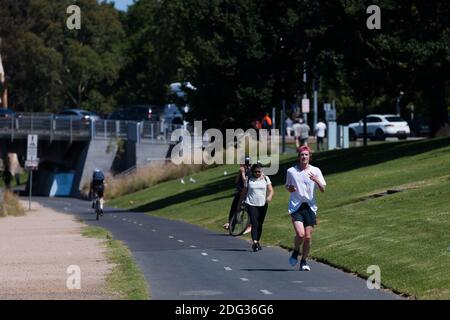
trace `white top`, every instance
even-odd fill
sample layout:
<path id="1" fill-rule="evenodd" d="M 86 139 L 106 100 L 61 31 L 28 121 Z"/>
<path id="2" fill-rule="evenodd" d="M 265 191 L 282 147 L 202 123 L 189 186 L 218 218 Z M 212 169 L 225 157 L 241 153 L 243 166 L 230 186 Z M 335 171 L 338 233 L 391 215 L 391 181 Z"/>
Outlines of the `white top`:
<path id="1" fill-rule="evenodd" d="M 292 128 L 294 122 L 289 118 L 285 120 L 287 128 Z"/>
<path id="2" fill-rule="evenodd" d="M 309 137 L 309 135 L 310 127 L 305 123 L 303 123 L 299 126 L 301 127 L 300 130 L 301 134 L 300 135 L 302 139 L 305 139 Z"/>
<path id="3" fill-rule="evenodd" d="M 269 177 L 262 174 L 259 179 L 254 177 L 250 177 L 247 183 L 248 191 L 247 189 L 247 194 L 245 202 L 249 205 L 256 206 L 260 207 L 266 205 L 266 200 L 267 186 L 271 184 Z"/>
<path id="4" fill-rule="evenodd" d="M 325 123 L 321 122 L 318 122 L 316 125 L 315 130 L 317 137 L 321 137 L 321 138 L 325 137 L 325 131 L 327 127 Z"/>
<path id="5" fill-rule="evenodd" d="M 314 192 L 316 187 L 316 183 L 310 179 L 308 173 L 311 172 L 317 177 L 323 186 L 327 185 L 320 169 L 311 165 L 308 166 L 307 169 L 303 170 L 297 165 L 288 169 L 286 181 L 286 185 L 293 185 L 296 189 L 296 191 L 290 193 L 290 198 L 288 206 L 288 210 L 289 214 L 296 212 L 303 202 L 309 203 L 308 204 L 314 213 L 317 213 L 317 207 L 316 200 Z"/>
<path id="6" fill-rule="evenodd" d="M 300 136 L 301 134 L 301 127 L 300 123 L 295 123 L 292 128 L 294 129 L 294 135 L 296 136 Z"/>

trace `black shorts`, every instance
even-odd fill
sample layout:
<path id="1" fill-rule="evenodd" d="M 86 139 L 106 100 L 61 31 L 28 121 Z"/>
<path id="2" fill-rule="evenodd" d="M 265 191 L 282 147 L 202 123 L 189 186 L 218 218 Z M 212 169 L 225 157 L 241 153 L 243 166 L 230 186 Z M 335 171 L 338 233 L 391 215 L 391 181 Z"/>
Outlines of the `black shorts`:
<path id="1" fill-rule="evenodd" d="M 307 203 L 302 203 L 298 210 L 292 213 L 291 214 L 292 219 L 295 221 L 299 221 L 303 223 L 304 227 L 310 226 L 314 227 L 315 224 L 316 226 L 316 216 Z"/>
<path id="2" fill-rule="evenodd" d="M 93 186 L 93 190 L 95 194 L 98 194 L 96 195 L 100 198 L 103 198 L 104 192 L 104 184 L 94 184 Z"/>
<path id="3" fill-rule="evenodd" d="M 317 143 L 319 144 L 323 144 L 324 141 L 324 137 L 317 137 Z"/>

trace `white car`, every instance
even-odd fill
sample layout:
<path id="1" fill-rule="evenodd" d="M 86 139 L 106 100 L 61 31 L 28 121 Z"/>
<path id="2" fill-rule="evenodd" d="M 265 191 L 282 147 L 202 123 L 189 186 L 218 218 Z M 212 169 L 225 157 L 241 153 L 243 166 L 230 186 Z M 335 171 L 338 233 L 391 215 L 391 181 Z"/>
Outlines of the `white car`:
<path id="1" fill-rule="evenodd" d="M 410 134 L 410 129 L 407 122 L 402 118 L 396 115 L 392 114 L 387 114 L 383 115 L 377 114 L 371 114 L 366 116 L 367 122 L 367 137 L 374 140 L 385 140 L 386 137 L 396 137 L 399 139 L 406 139 Z M 363 137 L 363 121 L 361 120 L 358 122 L 349 124 L 349 134 L 350 140 L 356 140 L 356 138 Z"/>

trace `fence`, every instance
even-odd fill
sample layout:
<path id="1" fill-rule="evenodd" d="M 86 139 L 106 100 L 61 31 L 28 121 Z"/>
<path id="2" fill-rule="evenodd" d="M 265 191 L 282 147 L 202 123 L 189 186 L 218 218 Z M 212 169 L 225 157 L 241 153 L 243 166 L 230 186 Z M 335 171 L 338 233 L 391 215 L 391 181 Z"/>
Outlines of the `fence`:
<path id="1" fill-rule="evenodd" d="M 42 139 L 57 140 L 82 140 L 119 138 L 125 140 L 130 139 L 130 131 L 134 131 L 139 142 L 141 139 L 169 141 L 173 131 L 184 126 L 182 125 L 169 125 L 162 122 L 145 121 L 141 122 L 128 121 L 100 120 L 93 121 L 89 120 L 59 119 L 55 119 L 52 114 L 27 114 L 23 113 L 9 118 L 0 118 L 0 137 L 4 138 L 9 136 L 12 140 L 26 137 L 29 133 L 38 134 Z"/>

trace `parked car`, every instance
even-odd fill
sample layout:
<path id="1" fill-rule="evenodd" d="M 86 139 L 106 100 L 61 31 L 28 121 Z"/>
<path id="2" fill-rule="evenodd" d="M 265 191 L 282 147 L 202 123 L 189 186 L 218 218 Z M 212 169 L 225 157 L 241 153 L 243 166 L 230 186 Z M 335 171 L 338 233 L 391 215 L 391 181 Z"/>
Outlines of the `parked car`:
<path id="1" fill-rule="evenodd" d="M 377 140 L 385 140 L 386 137 L 396 137 L 399 139 L 406 139 L 410 134 L 410 129 L 407 122 L 402 118 L 396 115 L 390 114 L 381 115 L 379 114 L 371 114 L 366 116 L 367 126 L 367 135 L 370 139 Z M 358 122 L 349 124 L 349 134 L 350 140 L 357 140 L 355 139 L 363 136 L 363 121 L 361 120 Z"/>
<path id="2" fill-rule="evenodd" d="M 55 119 L 58 120 L 81 120 L 85 122 L 100 120 L 100 116 L 93 112 L 87 110 L 79 109 L 64 109 L 55 115 Z"/>
<path id="3" fill-rule="evenodd" d="M 154 110 L 159 108 L 158 106 L 150 105 L 133 105 L 129 106 L 122 106 L 115 111 L 109 114 L 107 118 L 109 120 L 123 120 L 134 121 L 141 122 L 139 121 L 157 120 L 154 114 Z"/>
<path id="4" fill-rule="evenodd" d="M 0 118 L 11 118 L 15 116 L 16 116 L 16 114 L 13 110 L 9 109 L 0 108 Z"/>
<path id="5" fill-rule="evenodd" d="M 164 108 L 164 119 L 166 123 L 174 125 L 179 125 L 183 124 L 183 115 L 175 104 L 166 104 Z"/>
<path id="6" fill-rule="evenodd" d="M 423 120 L 416 118 L 407 122 L 410 128 L 411 132 L 411 136 L 416 137 L 426 137 L 430 136 L 430 126 Z"/>

